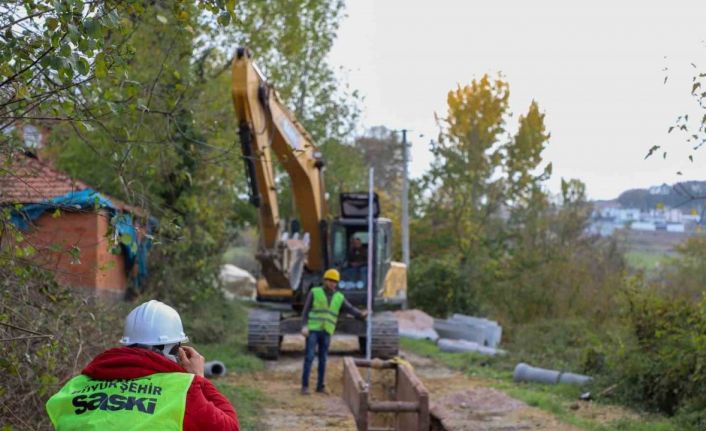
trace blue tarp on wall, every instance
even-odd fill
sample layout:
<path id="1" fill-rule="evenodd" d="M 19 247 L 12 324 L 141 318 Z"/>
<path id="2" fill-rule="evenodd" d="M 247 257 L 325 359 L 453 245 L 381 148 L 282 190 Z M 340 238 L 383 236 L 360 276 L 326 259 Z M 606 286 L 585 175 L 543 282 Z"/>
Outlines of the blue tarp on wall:
<path id="1" fill-rule="evenodd" d="M 137 276 L 134 280 L 137 286 L 147 275 L 147 255 L 152 243 L 151 233 L 156 226 L 156 220 L 150 216 L 147 223 L 147 231 L 142 240 L 138 242 L 138 235 L 133 223 L 132 215 L 121 211 L 106 197 L 91 189 L 87 189 L 79 191 L 73 191 L 66 194 L 49 199 L 42 203 L 26 204 L 15 208 L 11 215 L 12 223 L 22 230 L 29 230 L 29 223 L 37 219 L 46 212 L 58 209 L 72 211 L 106 209 L 111 217 L 110 222 L 118 237 L 121 249 L 125 256 L 126 272 L 130 273 L 136 263 L 138 267 Z"/>

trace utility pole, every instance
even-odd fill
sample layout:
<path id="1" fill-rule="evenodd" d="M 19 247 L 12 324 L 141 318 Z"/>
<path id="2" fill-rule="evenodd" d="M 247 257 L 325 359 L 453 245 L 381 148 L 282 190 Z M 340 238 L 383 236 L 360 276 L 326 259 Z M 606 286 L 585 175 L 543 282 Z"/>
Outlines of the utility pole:
<path id="1" fill-rule="evenodd" d="M 409 175 L 408 170 L 408 161 L 409 157 L 408 153 L 407 134 L 407 130 L 403 128 L 402 133 L 403 159 L 402 197 L 402 243 L 403 261 L 406 266 L 409 267 L 410 261 L 409 238 L 409 219 L 408 196 L 409 193 L 408 188 L 408 179 Z"/>

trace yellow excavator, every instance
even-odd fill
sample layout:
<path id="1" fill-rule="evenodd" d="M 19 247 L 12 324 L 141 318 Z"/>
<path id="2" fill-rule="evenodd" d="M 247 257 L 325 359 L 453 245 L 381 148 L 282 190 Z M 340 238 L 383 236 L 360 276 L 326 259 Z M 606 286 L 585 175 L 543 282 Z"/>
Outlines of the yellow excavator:
<path id="1" fill-rule="evenodd" d="M 377 195 L 373 200 L 373 236 L 369 239 L 369 193 L 342 193 L 340 197 L 340 216 L 329 216 L 324 181 L 325 161 L 309 134 L 280 100 L 276 92 L 253 61 L 247 48 L 238 48 L 232 62 L 232 95 L 238 126 L 238 132 L 248 183 L 250 203 L 257 207 L 260 239 L 256 257 L 261 266 L 261 274 L 257 281 L 257 301 L 260 306 L 251 310 L 248 320 L 248 348 L 262 358 L 277 359 L 284 334 L 298 334 L 301 329 L 301 310 L 309 289 L 320 284 L 324 269 L 335 266 L 341 274 L 339 289 L 353 305 L 363 308 L 367 303 L 367 266 L 352 266 L 348 258 L 353 242 L 361 242 L 366 249 L 369 240 L 373 241 L 372 286 L 374 309 L 382 311 L 373 316 L 371 349 L 374 357 L 390 358 L 397 355 L 399 344 L 398 324 L 392 313 L 383 311 L 400 307 L 406 302 L 406 265 L 391 260 L 391 220 L 381 217 Z M 298 219 L 286 223 L 280 218 L 273 160 L 273 153 L 290 180 Z M 337 327 L 337 333 L 358 335 L 361 350 L 366 351 L 366 323 L 341 315 Z"/>

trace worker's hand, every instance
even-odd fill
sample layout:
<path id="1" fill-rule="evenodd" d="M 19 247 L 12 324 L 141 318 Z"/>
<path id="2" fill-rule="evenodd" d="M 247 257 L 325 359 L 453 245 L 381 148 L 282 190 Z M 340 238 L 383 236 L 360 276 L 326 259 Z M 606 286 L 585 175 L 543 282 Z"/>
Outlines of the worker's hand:
<path id="1" fill-rule="evenodd" d="M 301 328 L 301 333 L 304 337 L 308 337 L 309 333 L 309 330 L 307 326 L 305 326 Z"/>
<path id="2" fill-rule="evenodd" d="M 197 352 L 194 348 L 187 346 L 180 346 L 178 353 L 179 364 L 188 372 L 203 377 L 204 375 L 204 370 L 205 358 Z"/>
<path id="3" fill-rule="evenodd" d="M 367 310 L 363 310 L 361 313 L 362 315 L 362 319 L 366 319 L 368 315 L 368 311 Z"/>

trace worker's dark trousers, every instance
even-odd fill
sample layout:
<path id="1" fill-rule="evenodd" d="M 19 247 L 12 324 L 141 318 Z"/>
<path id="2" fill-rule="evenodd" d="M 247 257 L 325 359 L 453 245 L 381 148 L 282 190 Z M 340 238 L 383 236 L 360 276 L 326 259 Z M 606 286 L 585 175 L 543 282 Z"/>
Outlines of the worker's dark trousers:
<path id="1" fill-rule="evenodd" d="M 322 389 L 325 385 L 325 377 L 326 361 L 331 337 L 327 332 L 323 331 L 311 331 L 306 340 L 305 358 L 304 363 L 302 377 L 302 387 L 306 389 L 309 385 L 309 380 L 311 369 L 315 355 L 315 351 L 318 346 L 318 371 L 317 390 Z"/>

